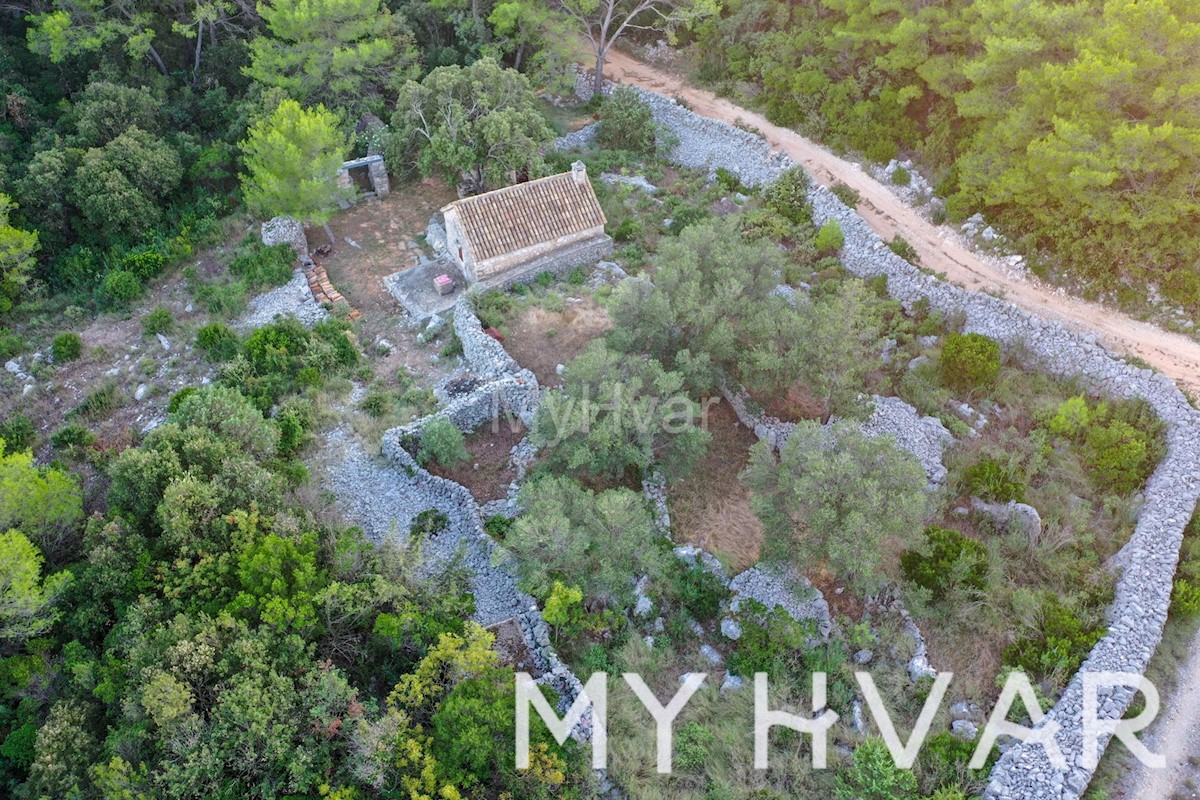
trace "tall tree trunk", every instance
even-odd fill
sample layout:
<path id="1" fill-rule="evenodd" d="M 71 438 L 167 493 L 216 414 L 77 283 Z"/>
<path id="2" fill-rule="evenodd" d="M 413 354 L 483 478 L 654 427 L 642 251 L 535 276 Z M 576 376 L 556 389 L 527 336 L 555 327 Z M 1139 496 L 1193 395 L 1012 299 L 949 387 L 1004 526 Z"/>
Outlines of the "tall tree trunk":
<path id="1" fill-rule="evenodd" d="M 164 76 L 168 76 L 169 73 L 161 57 L 153 45 L 148 45 L 148 52 L 149 55 L 160 71 Z"/>
<path id="2" fill-rule="evenodd" d="M 322 226 L 328 238 L 331 247 L 336 247 L 337 243 L 336 239 L 332 230 L 328 222 L 324 222 Z"/>
<path id="3" fill-rule="evenodd" d="M 201 59 L 204 35 L 203 21 L 199 21 L 197 29 L 197 36 L 195 45 L 192 86 L 195 87 L 199 79 Z"/>
<path id="4" fill-rule="evenodd" d="M 602 95 L 603 91 L 603 68 L 606 55 L 606 48 L 602 46 L 597 48 L 596 53 L 596 63 L 593 86 L 593 91 L 594 95 Z"/>

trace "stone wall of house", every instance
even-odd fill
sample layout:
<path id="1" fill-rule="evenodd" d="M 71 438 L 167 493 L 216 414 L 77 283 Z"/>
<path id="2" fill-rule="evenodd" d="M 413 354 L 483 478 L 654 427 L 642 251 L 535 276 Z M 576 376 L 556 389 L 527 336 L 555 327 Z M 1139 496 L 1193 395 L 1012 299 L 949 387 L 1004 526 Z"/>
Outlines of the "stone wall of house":
<path id="1" fill-rule="evenodd" d="M 505 289 L 519 283 L 530 283 L 541 274 L 547 272 L 560 278 L 578 267 L 589 267 L 611 256 L 614 246 L 612 238 L 601 230 L 589 237 L 556 249 L 552 249 L 520 266 L 512 268 L 488 278 L 484 278 L 479 282 L 482 287 Z"/>
<path id="2" fill-rule="evenodd" d="M 863 278 L 887 275 L 889 294 L 910 309 L 920 298 L 928 298 L 932 309 L 964 317 L 966 330 L 986 334 L 1029 355 L 1038 367 L 1061 377 L 1079 377 L 1090 389 L 1119 397 L 1145 399 L 1167 425 L 1167 454 L 1149 479 L 1134 533 L 1123 551 L 1125 563 L 1108 616 L 1109 628 L 1041 725 L 1056 722 L 1061 727 L 1057 740 L 1069 762 L 1066 772 L 1055 769 L 1042 748 L 1020 744 L 1011 747 L 994 767 L 985 795 L 988 800 L 1078 800 L 1094 772 L 1082 762 L 1082 673 L 1114 670 L 1143 674 L 1162 636 L 1184 529 L 1200 496 L 1200 417 L 1169 378 L 1117 358 L 1089 336 L 1067 330 L 986 294 L 969 292 L 926 274 L 892 253 L 861 217 L 821 186 L 811 192 L 816 225 L 837 219 L 846 238 L 840 259 L 851 272 Z M 695 115 L 670 99 L 643 91 L 657 118 L 680 139 L 670 157 L 683 166 L 729 169 L 750 185 L 768 182 L 794 163 L 784 154 L 771 154 L 766 142 L 733 126 Z M 1100 690 L 1100 707 L 1105 718 L 1120 719 L 1132 701 L 1129 690 Z M 581 97 L 591 93 L 585 85 Z"/>
<path id="3" fill-rule="evenodd" d="M 443 235 L 440 242 L 434 241 L 435 249 L 440 243 L 448 257 L 458 265 L 468 283 L 474 283 L 477 279 L 472 252 L 462 227 L 460 217 L 454 209 L 449 209 L 442 216 L 443 225 L 442 229 Z"/>
<path id="4" fill-rule="evenodd" d="M 579 245 L 588 241 L 605 237 L 603 225 L 566 236 L 560 237 L 552 241 L 540 243 L 536 245 L 476 262 L 474 270 L 476 280 L 485 282 L 500 276 L 500 273 L 538 261 L 544 261 L 561 253 L 565 254 L 557 260 L 570 260 L 567 255 Z"/>

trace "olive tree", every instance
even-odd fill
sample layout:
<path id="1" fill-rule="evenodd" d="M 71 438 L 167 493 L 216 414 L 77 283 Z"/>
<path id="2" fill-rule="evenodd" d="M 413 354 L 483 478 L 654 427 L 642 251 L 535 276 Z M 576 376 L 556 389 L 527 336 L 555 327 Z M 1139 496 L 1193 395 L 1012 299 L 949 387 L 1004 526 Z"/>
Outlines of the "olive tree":
<path id="1" fill-rule="evenodd" d="M 855 589 L 867 594 L 878 590 L 885 581 L 881 571 L 886 543 L 897 543 L 902 547 L 911 547 L 920 539 L 926 504 L 926 475 L 914 457 L 900 450 L 890 436 L 868 437 L 851 423 L 840 422 L 828 427 L 807 420 L 797 425 L 777 456 L 765 441 L 753 445 L 745 477 L 753 492 L 752 507 L 763 522 L 769 553 L 792 560 L 802 569 L 823 562 Z"/>
<path id="2" fill-rule="evenodd" d="M 549 475 L 527 483 L 519 496 L 524 512 L 506 536 L 500 558 L 511 557 L 522 586 L 533 595 L 547 599 L 556 581 L 579 586 L 589 607 L 622 607 L 632 599 L 635 578 L 646 575 L 653 584 L 664 577 L 671 560 L 655 527 L 642 494 L 623 488 L 592 492 L 567 477 Z"/>

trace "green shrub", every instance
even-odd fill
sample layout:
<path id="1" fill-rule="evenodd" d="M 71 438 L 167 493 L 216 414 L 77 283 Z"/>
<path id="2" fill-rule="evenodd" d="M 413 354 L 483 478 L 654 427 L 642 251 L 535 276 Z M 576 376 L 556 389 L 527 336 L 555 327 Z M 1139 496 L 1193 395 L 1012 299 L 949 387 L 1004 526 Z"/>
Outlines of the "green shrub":
<path id="1" fill-rule="evenodd" d="M 1174 581 L 1170 609 L 1170 613 L 1175 616 L 1182 617 L 1193 617 L 1200 613 L 1200 585 L 1194 583 L 1186 578 L 1178 578 Z"/>
<path id="2" fill-rule="evenodd" d="M 861 197 L 860 193 L 841 181 L 835 183 L 831 188 L 831 192 L 848 207 L 852 209 L 856 207 L 861 201 Z"/>
<path id="3" fill-rule="evenodd" d="M 248 289 L 245 282 L 240 280 L 223 283 L 201 283 L 195 286 L 193 292 L 195 299 L 208 313 L 229 318 L 237 315 L 246 309 Z"/>
<path id="4" fill-rule="evenodd" d="M 444 417 L 438 417 L 430 422 L 423 430 L 420 447 L 417 453 L 417 461 L 423 465 L 434 462 L 445 468 L 451 468 L 470 459 L 470 454 L 466 447 L 464 434 Z"/>
<path id="5" fill-rule="evenodd" d="M 680 563 L 680 571 L 674 575 L 674 588 L 682 605 L 697 622 L 707 623 L 716 619 L 720 612 L 722 602 L 728 593 L 725 585 L 708 571 L 697 566 L 684 566 Z"/>
<path id="6" fill-rule="evenodd" d="M 497 514 L 488 517 L 484 522 L 484 529 L 487 534 L 497 541 L 503 541 L 508 532 L 515 523 L 514 519 L 501 514 Z"/>
<path id="7" fill-rule="evenodd" d="M 1194 268 L 1182 267 L 1169 272 L 1162 281 L 1162 287 L 1164 295 L 1170 302 L 1186 308 L 1194 308 L 1200 305 L 1200 273 Z"/>
<path id="8" fill-rule="evenodd" d="M 715 742 L 716 734 L 708 727 L 699 723 L 691 722 L 681 725 L 675 735 L 673 759 L 673 766 L 681 770 L 694 770 L 702 767 L 709 761 L 711 748 Z"/>
<path id="9" fill-rule="evenodd" d="M 102 281 L 98 290 L 98 300 L 101 306 L 108 310 L 116 310 L 125 309 L 141 296 L 144 288 L 142 283 L 135 273 L 127 270 L 115 270 L 107 273 Z"/>
<path id="10" fill-rule="evenodd" d="M 611 235 L 616 242 L 621 243 L 628 242 L 636 239 L 642 235 L 643 227 L 640 221 L 632 217 L 627 217 L 618 224 L 613 230 Z"/>
<path id="11" fill-rule="evenodd" d="M 201 328 L 197 333 L 196 345 L 206 356 L 210 361 L 223 361 L 233 358 L 238 352 L 240 345 L 237 334 L 226 324 L 219 322 L 214 322 Z"/>
<path id="12" fill-rule="evenodd" d="M 742 188 L 740 178 L 734 173 L 723 167 L 717 167 L 714 174 L 717 183 L 725 192 L 732 193 L 737 192 Z"/>
<path id="13" fill-rule="evenodd" d="M 534 285 L 543 289 L 547 289 L 554 285 L 556 279 L 554 273 L 549 271 L 543 271 L 536 275 L 534 281 Z"/>
<path id="14" fill-rule="evenodd" d="M 973 755 L 976 743 L 963 739 L 948 731 L 929 736 L 920 752 L 918 764 L 923 786 L 940 787 L 930 796 L 930 800 L 968 800 L 960 787 L 983 784 L 999 756 L 998 750 L 993 749 L 984 767 L 979 770 L 971 770 L 967 767 Z"/>
<path id="15" fill-rule="evenodd" d="M 910 550 L 901 554 L 901 567 L 906 580 L 930 591 L 933 601 L 943 600 L 953 588 L 960 587 L 975 595 L 982 593 L 986 586 L 988 566 L 987 551 L 981 544 L 952 529 L 930 526 L 925 531 L 926 545 L 924 551 Z"/>
<path id="16" fill-rule="evenodd" d="M 146 315 L 143 319 L 143 330 L 146 335 L 164 334 L 170 332 L 174 327 L 174 319 L 170 311 L 162 307 L 158 307 Z"/>
<path id="17" fill-rule="evenodd" d="M 412 387 L 404 392 L 400 398 L 400 402 L 404 405 L 416 408 L 419 415 L 424 415 L 437 406 L 437 399 L 433 392 L 427 388 L 419 387 Z"/>
<path id="18" fill-rule="evenodd" d="M 844 243 L 844 236 L 840 224 L 834 219 L 829 219 L 819 230 L 814 239 L 814 245 L 819 252 L 827 254 L 835 254 L 840 251 Z"/>
<path id="19" fill-rule="evenodd" d="M 729 656 L 728 671 L 733 674 L 751 675 L 757 672 L 767 672 L 773 675 L 785 675 L 803 667 L 803 660 L 811 640 L 816 632 L 815 624 L 810 620 L 799 622 L 795 620 L 781 607 L 777 607 L 768 612 L 764 605 L 752 600 L 745 604 L 742 631 L 736 650 Z"/>
<path id="20" fill-rule="evenodd" d="M 1006 647 L 1002 662 L 1007 666 L 1019 668 L 1036 677 L 1054 677 L 1063 680 L 1076 672 L 1091 649 L 1103 637 L 1104 631 L 1087 626 L 1075 612 L 1050 593 L 1042 598 L 1038 630 Z"/>
<path id="21" fill-rule="evenodd" d="M 1024 477 L 1016 473 L 1013 468 L 1003 465 L 994 459 L 986 458 L 965 469 L 963 479 L 968 493 L 988 501 L 999 502 L 1023 502 L 1027 486 Z"/>
<path id="22" fill-rule="evenodd" d="M 175 413 L 188 398 L 199 391 L 196 386 L 185 387 L 174 394 L 169 400 L 166 409 L 168 414 Z"/>
<path id="23" fill-rule="evenodd" d="M 0 424 L 0 439 L 4 442 L 3 454 L 27 451 L 33 447 L 36 437 L 36 430 L 31 420 L 25 414 L 12 414 Z"/>
<path id="24" fill-rule="evenodd" d="M 143 250 L 130 253 L 124 256 L 120 264 L 120 270 L 131 272 L 143 283 L 159 275 L 165 267 L 166 259 L 161 253 L 153 250 Z"/>
<path id="25" fill-rule="evenodd" d="M 978 333 L 958 334 L 947 335 L 941 352 L 939 366 L 943 384 L 953 389 L 968 391 L 989 386 L 996 382 L 1001 368 L 1001 352 L 999 343 L 988 337 Z"/>
<path id="26" fill-rule="evenodd" d="M 292 456 L 303 447 L 308 438 L 307 433 L 314 423 L 314 415 L 311 403 L 303 400 L 293 399 L 284 404 L 274 418 L 280 433 L 278 448 L 279 455 L 285 458 Z"/>
<path id="27" fill-rule="evenodd" d="M 637 91 L 629 87 L 617 87 L 604 101 L 600 109 L 600 118 L 596 133 L 596 143 L 606 149 L 627 151 L 646 155 L 653 154 L 657 148 L 657 132 L 652 110 L 641 98 Z"/>
<path id="28" fill-rule="evenodd" d="M 86 447 L 95 440 L 95 436 L 85 427 L 76 423 L 70 423 L 61 428 L 51 436 L 50 443 L 55 450 L 61 451 Z"/>
<path id="29" fill-rule="evenodd" d="M 102 419 L 110 415 L 119 405 L 121 398 L 116 384 L 110 383 L 94 390 L 87 395 L 82 402 L 68 413 L 68 417 L 80 417 L 90 420 Z"/>
<path id="30" fill-rule="evenodd" d="M 896 255 L 914 265 L 919 264 L 920 260 L 917 252 L 913 246 L 898 234 L 888 244 L 889 249 Z"/>
<path id="31" fill-rule="evenodd" d="M 9 360 L 22 353 L 25 347 L 25 343 L 21 335 L 6 328 L 0 327 L 0 360 L 5 361 Z"/>
<path id="32" fill-rule="evenodd" d="M 913 772 L 897 767 L 882 739 L 868 738 L 855 748 L 852 765 L 838 776 L 835 793 L 836 800 L 919 800 L 917 780 Z"/>
<path id="33" fill-rule="evenodd" d="M 908 186 L 911 182 L 911 175 L 907 169 L 902 166 L 897 166 L 891 176 L 891 183 L 898 186 Z"/>
<path id="34" fill-rule="evenodd" d="M 259 288 L 281 286 L 291 279 L 296 261 L 296 254 L 288 244 L 264 245 L 252 234 L 242 242 L 229 266 L 229 272 L 241 279 L 249 287 Z"/>
<path id="35" fill-rule="evenodd" d="M 808 193 L 811 183 L 808 175 L 802 168 L 797 166 L 788 170 L 766 189 L 764 200 L 767 207 L 777 212 L 790 222 L 796 224 L 811 222 L 812 210 L 808 202 Z"/>
<path id="36" fill-rule="evenodd" d="M 410 528 L 410 535 L 414 538 L 429 538 L 435 536 L 449 528 L 449 518 L 444 512 L 430 508 L 417 514 Z"/>
<path id="37" fill-rule="evenodd" d="M 1054 415 L 1047 423 L 1048 429 L 1054 434 L 1068 438 L 1075 438 L 1088 428 L 1092 420 L 1092 412 L 1087 400 L 1082 394 L 1068 399 L 1059 404 Z"/>
<path id="38" fill-rule="evenodd" d="M 360 409 L 365 413 L 372 417 L 377 418 L 385 416 L 395 408 L 395 397 L 390 393 L 379 391 L 369 393 L 360 404 Z"/>
<path id="39" fill-rule="evenodd" d="M 83 344 L 81 336 L 77 333 L 71 332 L 64 332 L 57 335 L 53 341 L 51 351 L 55 363 L 66 363 L 81 357 Z"/>
<path id="40" fill-rule="evenodd" d="M 1130 493 L 1141 487 L 1149 476 L 1154 466 L 1149 439 L 1146 433 L 1121 419 L 1114 419 L 1103 425 L 1095 425 L 1088 431 L 1084 446 L 1086 463 L 1090 476 L 1098 488 L 1118 494 Z"/>
<path id="41" fill-rule="evenodd" d="M 439 352 L 440 357 L 445 358 L 451 358 L 463 355 L 463 347 L 462 342 L 452 327 L 449 332 L 449 337 L 446 343 Z"/>
<path id="42" fill-rule="evenodd" d="M 483 328 L 489 327 L 498 329 L 503 326 L 516 306 L 516 300 L 511 294 L 498 290 L 490 290 L 480 294 L 474 298 L 475 312 Z"/>
<path id="43" fill-rule="evenodd" d="M 695 206 L 682 206 L 675 211 L 668 230 L 673 234 L 678 235 L 689 226 L 697 223 L 709 218 L 710 214 L 707 208 Z"/>

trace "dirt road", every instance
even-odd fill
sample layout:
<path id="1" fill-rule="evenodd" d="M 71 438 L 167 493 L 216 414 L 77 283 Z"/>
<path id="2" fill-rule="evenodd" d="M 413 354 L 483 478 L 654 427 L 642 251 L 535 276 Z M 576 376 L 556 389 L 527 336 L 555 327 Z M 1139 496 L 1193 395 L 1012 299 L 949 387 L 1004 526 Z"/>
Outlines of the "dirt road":
<path id="1" fill-rule="evenodd" d="M 621 52 L 611 51 L 607 61 L 605 77 L 681 99 L 698 114 L 734 123 L 740 122 L 758 129 L 774 147 L 785 151 L 825 186 L 840 180 L 861 194 L 858 211 L 877 233 L 889 240 L 897 233 L 912 244 L 920 255 L 922 266 L 967 289 L 999 294 L 1018 306 L 1074 330 L 1095 333 L 1106 347 L 1117 353 L 1137 356 L 1169 376 L 1195 396 L 1200 397 L 1200 343 L 1122 314 L 1111 309 L 1070 296 L 1032 277 L 1014 274 L 968 250 L 950 229 L 932 224 L 859 167 L 793 131 L 771 124 L 766 118 Z"/>
<path id="2" fill-rule="evenodd" d="M 1166 769 L 1151 769 L 1137 763 L 1115 789 L 1115 796 L 1133 800 L 1162 800 L 1195 796 L 1195 790 L 1188 787 L 1188 782 L 1200 773 L 1190 759 L 1195 754 L 1200 754 L 1200 716 L 1195 713 L 1200 704 L 1200 633 L 1193 640 L 1176 689 L 1168 695 L 1162 696 L 1162 711 L 1149 730 L 1148 746 L 1152 752 L 1166 756 Z"/>

